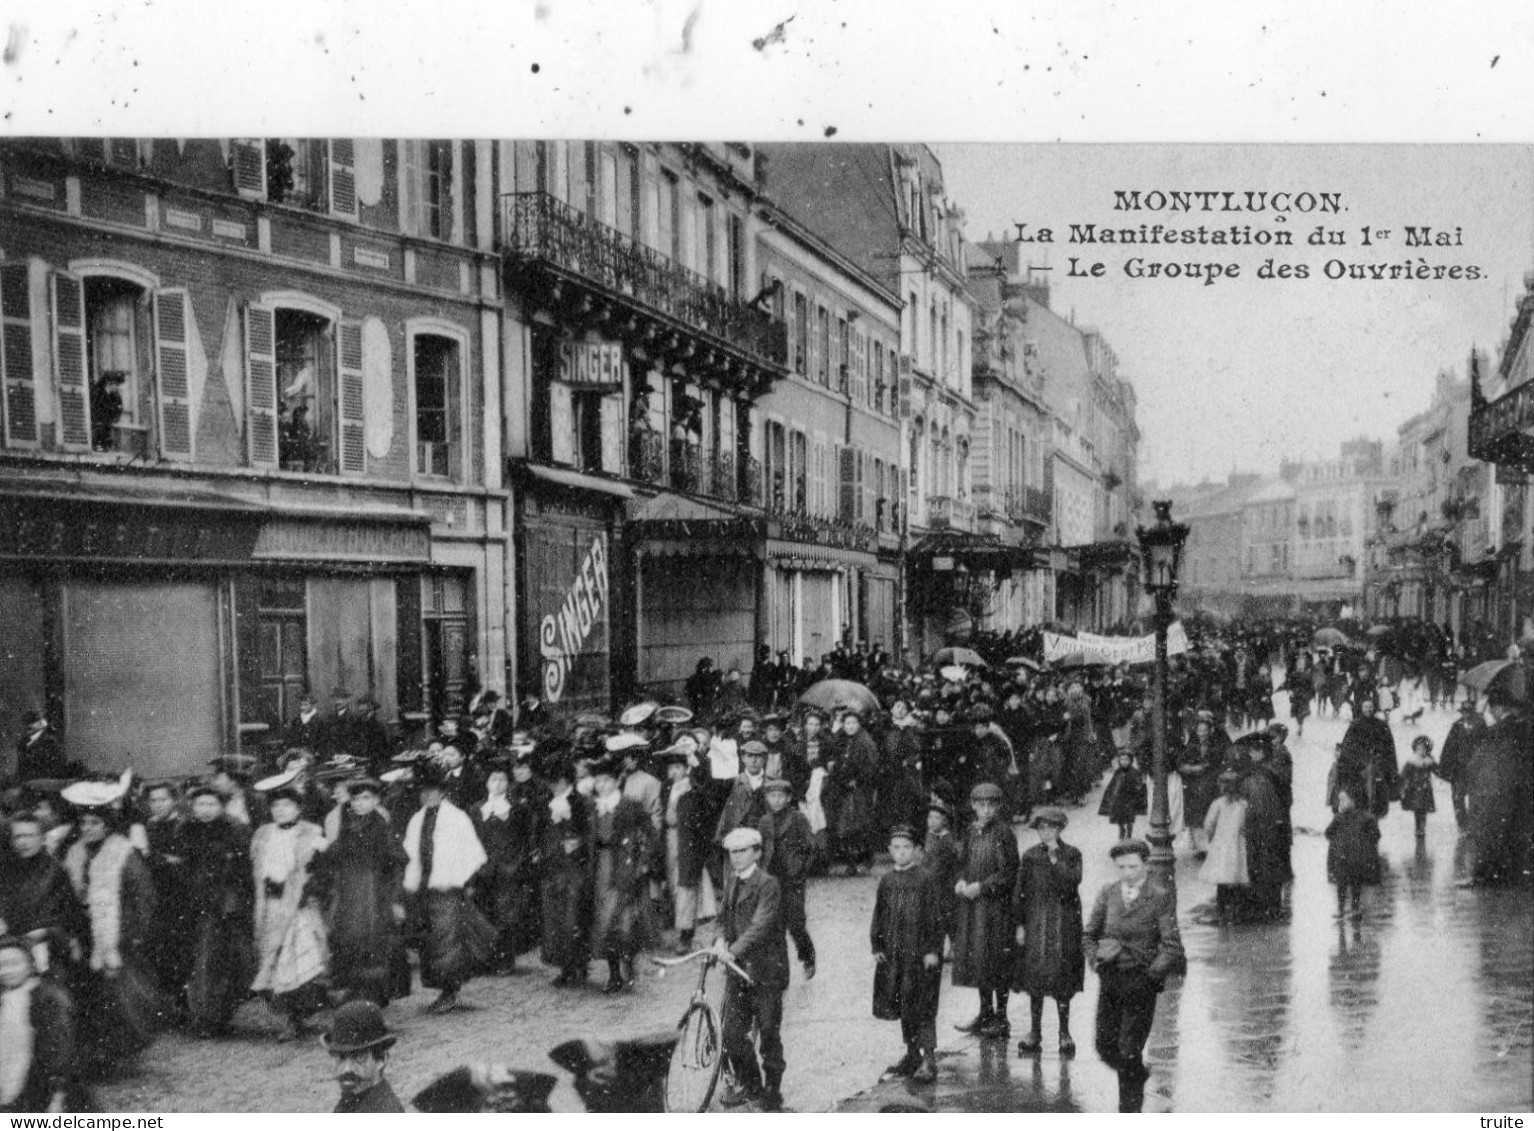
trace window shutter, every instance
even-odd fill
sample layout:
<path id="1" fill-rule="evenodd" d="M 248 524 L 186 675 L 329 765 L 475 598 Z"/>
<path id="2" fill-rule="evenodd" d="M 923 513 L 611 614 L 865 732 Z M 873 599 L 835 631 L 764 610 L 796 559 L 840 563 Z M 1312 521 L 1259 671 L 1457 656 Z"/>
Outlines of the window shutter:
<path id="1" fill-rule="evenodd" d="M 353 139 L 331 139 L 328 144 L 329 184 L 329 209 L 332 214 L 357 219 L 358 205 L 356 192 L 355 143 Z"/>
<path id="2" fill-rule="evenodd" d="M 240 196 L 255 199 L 267 199 L 267 186 L 264 138 L 250 139 L 234 139 L 231 143 L 230 164 L 234 187 Z"/>
<path id="3" fill-rule="evenodd" d="M 570 387 L 560 382 L 551 382 L 549 387 L 551 424 L 551 454 L 554 462 L 569 465 L 574 464 L 573 435 L 573 413 Z"/>
<path id="4" fill-rule="evenodd" d="M 465 425 L 465 415 L 463 406 L 464 390 L 463 373 L 467 362 L 462 346 L 455 345 L 448 353 L 445 362 L 446 399 L 447 407 L 448 475 L 457 482 L 465 482 L 467 477 L 465 458 L 468 448 L 468 431 Z"/>
<path id="5" fill-rule="evenodd" d="M 402 229 L 406 234 L 421 235 L 421 205 L 423 170 L 422 155 L 425 143 L 418 140 L 402 139 L 399 143 L 401 158 L 401 175 L 403 186 L 401 197 L 403 206 Z"/>
<path id="6" fill-rule="evenodd" d="M 874 520 L 875 500 L 877 494 L 874 461 L 871 454 L 862 453 L 859 465 L 862 509 L 859 518 L 865 524 L 872 525 Z"/>
<path id="7" fill-rule="evenodd" d="M 52 291 L 54 374 L 60 409 L 61 445 L 66 450 L 80 451 L 89 450 L 91 445 L 90 398 L 85 349 L 85 305 L 82 280 L 77 276 L 64 272 L 54 272 L 51 279 Z"/>
<path id="8" fill-rule="evenodd" d="M 247 422 L 247 454 L 251 466 L 275 468 L 278 464 L 278 407 L 276 386 L 275 311 L 269 307 L 251 304 L 245 308 L 245 355 Z"/>
<path id="9" fill-rule="evenodd" d="M 0 371 L 3 375 L 4 396 L 5 442 L 7 447 L 34 449 L 38 447 L 35 374 L 33 359 L 33 330 L 31 318 L 31 289 L 29 265 L 25 262 L 0 264 L 0 345 Z"/>
<path id="10" fill-rule="evenodd" d="M 188 377 L 188 332 L 190 315 L 187 290 L 180 288 L 167 288 L 155 292 L 153 304 L 158 413 L 159 445 L 162 457 L 168 460 L 191 460 L 194 454 L 194 437 Z"/>
<path id="11" fill-rule="evenodd" d="M 340 452 L 339 469 L 342 475 L 362 475 L 366 469 L 364 382 L 362 367 L 362 330 L 360 322 L 341 322 L 338 333 L 339 374 L 338 391 Z"/>
<path id="12" fill-rule="evenodd" d="M 603 472 L 621 475 L 623 471 L 623 452 L 624 398 L 622 392 L 604 396 L 600 403 L 601 463 Z"/>
<path id="13" fill-rule="evenodd" d="M 841 521 L 846 522 L 854 521 L 858 502 L 858 474 L 856 450 L 848 446 L 836 445 L 836 454 L 839 476 L 839 501 L 838 514 Z"/>

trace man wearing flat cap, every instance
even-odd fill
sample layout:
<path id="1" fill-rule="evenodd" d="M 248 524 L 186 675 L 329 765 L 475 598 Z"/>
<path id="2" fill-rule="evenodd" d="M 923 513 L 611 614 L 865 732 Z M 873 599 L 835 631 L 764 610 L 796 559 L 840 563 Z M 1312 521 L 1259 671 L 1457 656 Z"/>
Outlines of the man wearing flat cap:
<path id="1" fill-rule="evenodd" d="M 1084 931 L 1085 962 L 1097 972 L 1100 982 L 1095 1040 L 1098 1056 L 1119 1075 L 1120 1112 L 1141 1112 L 1146 1083 L 1150 1073 L 1143 1061 L 1143 1051 L 1153 1024 L 1156 1000 L 1167 979 L 1184 969 L 1185 958 L 1177 922 L 1174 895 L 1148 875 L 1149 846 L 1141 839 L 1120 841 L 1108 851 L 1120 877 L 1100 890 Z"/>
<path id="2" fill-rule="evenodd" d="M 763 791 L 766 783 L 765 767 L 767 748 L 762 742 L 751 740 L 741 744 L 739 748 L 741 771 L 732 785 L 716 826 L 714 843 L 722 845 L 727 834 L 739 827 L 755 829 L 766 811 L 766 799 Z"/>
<path id="3" fill-rule="evenodd" d="M 346 1003 L 336 1011 L 331 1031 L 321 1039 L 323 1046 L 330 1055 L 341 1094 L 333 1113 L 397 1114 L 406 1111 L 384 1076 L 390 1051 L 397 1039 L 387 1028 L 381 1009 L 371 1001 L 359 1000 Z"/>
<path id="4" fill-rule="evenodd" d="M 782 997 L 788 982 L 787 946 L 781 911 L 780 883 L 760 866 L 762 836 L 756 828 L 744 827 L 731 831 L 722 842 L 730 862 L 713 950 L 737 963 L 753 981 L 748 986 L 732 973 L 727 976 L 722 1021 L 724 1051 L 729 1058 L 736 1083 L 723 1101 L 726 1106 L 737 1107 L 757 1101 L 764 1110 L 781 1111 L 781 1082 L 785 1067 L 781 1037 Z M 757 1029 L 760 1060 L 750 1038 L 753 1023 Z"/>
<path id="5" fill-rule="evenodd" d="M 807 927 L 806 904 L 806 885 L 814 855 L 814 838 L 808 819 L 793 803 L 793 788 L 786 779 L 776 778 L 767 781 L 764 787 L 768 810 L 757 825 L 763 839 L 763 867 L 779 881 L 785 926 L 807 979 L 813 978 L 816 971 L 815 947 Z"/>

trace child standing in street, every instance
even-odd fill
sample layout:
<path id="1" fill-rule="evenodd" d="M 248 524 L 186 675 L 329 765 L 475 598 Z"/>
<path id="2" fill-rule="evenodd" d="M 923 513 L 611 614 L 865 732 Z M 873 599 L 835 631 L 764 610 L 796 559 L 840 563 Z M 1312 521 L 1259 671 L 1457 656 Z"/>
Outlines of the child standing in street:
<path id="1" fill-rule="evenodd" d="M 1344 786 L 1337 789 L 1337 814 L 1327 828 L 1328 849 L 1327 866 L 1329 880 L 1337 886 L 1338 918 L 1346 914 L 1350 896 L 1353 918 L 1362 917 L 1362 888 L 1367 885 L 1377 885 L 1380 881 L 1378 845 L 1380 832 L 1377 820 L 1368 811 L 1357 808 L 1349 787 Z"/>
<path id="2" fill-rule="evenodd" d="M 1245 824 L 1248 803 L 1239 793 L 1242 776 L 1239 772 L 1228 770 L 1221 773 L 1218 779 L 1221 793 L 1211 804 L 1204 823 L 1204 828 L 1209 845 L 1208 855 L 1200 869 L 1199 877 L 1202 881 L 1216 885 L 1216 902 L 1222 918 L 1230 918 L 1235 914 L 1250 883 Z"/>
<path id="3" fill-rule="evenodd" d="M 938 888 L 939 914 L 945 936 L 952 938 L 957 901 L 954 889 L 959 869 L 959 845 L 951 827 L 952 809 L 946 801 L 934 795 L 927 805 L 926 832 L 922 856 L 922 867 L 933 876 Z"/>
<path id="4" fill-rule="evenodd" d="M 1401 768 L 1401 809 L 1413 813 L 1415 821 L 1415 837 L 1420 840 L 1425 837 L 1427 815 L 1436 809 L 1433 795 L 1432 776 L 1437 769 L 1437 762 L 1432 758 L 1433 740 L 1425 735 L 1420 735 L 1412 742 L 1412 753 Z"/>
<path id="5" fill-rule="evenodd" d="M 1148 796 L 1144 775 L 1135 767 L 1131 753 L 1125 749 L 1117 755 L 1115 768 L 1102 796 L 1098 815 L 1105 816 L 1118 827 L 1120 840 L 1132 839 L 1135 816 L 1147 813 Z"/>
<path id="6" fill-rule="evenodd" d="M 871 946 L 875 961 L 873 1013 L 880 1020 L 899 1020 L 906 1049 L 904 1057 L 886 1070 L 889 1075 L 908 1076 L 916 1083 L 932 1083 L 938 1078 L 935 1062 L 936 1020 L 941 980 L 944 931 L 938 887 L 930 871 L 916 865 L 917 850 L 914 832 L 907 826 L 898 826 L 890 832 L 889 848 L 894 867 L 880 879 L 870 931 Z"/>

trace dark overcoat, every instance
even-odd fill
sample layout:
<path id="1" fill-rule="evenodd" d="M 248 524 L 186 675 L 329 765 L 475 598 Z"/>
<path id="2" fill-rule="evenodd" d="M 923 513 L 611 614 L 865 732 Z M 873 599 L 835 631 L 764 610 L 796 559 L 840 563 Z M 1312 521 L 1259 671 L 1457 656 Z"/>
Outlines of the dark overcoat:
<path id="1" fill-rule="evenodd" d="M 982 886 L 976 899 L 959 897 L 956 904 L 952 980 L 958 986 L 1006 987 L 1010 983 L 1014 933 L 1013 895 L 1019 858 L 1016 841 L 1010 825 L 994 819 L 984 826 L 971 825 L 960 850 L 959 879 Z"/>
<path id="2" fill-rule="evenodd" d="M 788 963 L 785 927 L 781 912 L 781 889 L 779 881 L 759 865 L 748 878 L 742 879 L 732 872 L 726 880 L 718 922 L 719 929 L 737 964 L 762 988 L 782 990 L 788 983 Z"/>
<path id="3" fill-rule="evenodd" d="M 1012 988 L 1036 996 L 1048 996 L 1064 1002 L 1082 990 L 1084 982 L 1083 927 L 1080 887 L 1083 873 L 1083 858 L 1079 849 L 1060 841 L 1053 862 L 1045 845 L 1036 844 L 1021 855 L 1014 892 L 1016 923 L 1025 930 L 1023 945 L 1017 951 Z"/>
<path id="4" fill-rule="evenodd" d="M 871 952 L 884 956 L 884 961 L 875 963 L 872 1015 L 883 1020 L 900 1020 L 903 1014 L 921 1016 L 935 1012 L 942 970 L 940 961 L 934 970 L 925 968 L 924 957 L 931 954 L 941 959 L 945 934 L 940 893 L 932 873 L 918 866 L 885 874 L 879 881 L 870 931 Z"/>

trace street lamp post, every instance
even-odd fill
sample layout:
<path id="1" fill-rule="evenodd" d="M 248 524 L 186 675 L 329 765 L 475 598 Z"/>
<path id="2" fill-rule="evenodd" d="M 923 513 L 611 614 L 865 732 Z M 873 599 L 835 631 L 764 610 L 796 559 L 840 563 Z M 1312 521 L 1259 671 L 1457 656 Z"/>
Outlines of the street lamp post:
<path id="1" fill-rule="evenodd" d="M 1153 721 L 1153 792 L 1150 817 L 1151 868 L 1175 895 L 1175 879 L 1167 788 L 1168 768 L 1166 690 L 1168 662 L 1168 635 L 1182 550 L 1189 532 L 1188 526 L 1171 522 L 1171 501 L 1152 502 L 1157 522 L 1151 527 L 1136 527 L 1141 550 L 1144 588 L 1155 599 L 1155 663 L 1153 677 L 1154 716 Z"/>

